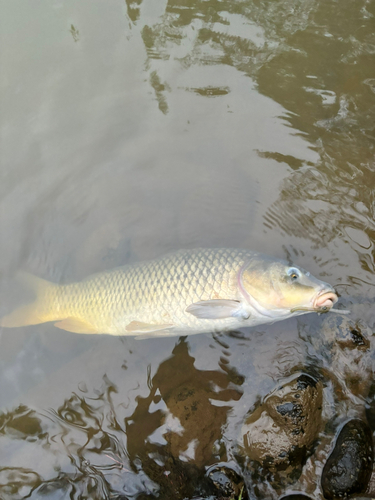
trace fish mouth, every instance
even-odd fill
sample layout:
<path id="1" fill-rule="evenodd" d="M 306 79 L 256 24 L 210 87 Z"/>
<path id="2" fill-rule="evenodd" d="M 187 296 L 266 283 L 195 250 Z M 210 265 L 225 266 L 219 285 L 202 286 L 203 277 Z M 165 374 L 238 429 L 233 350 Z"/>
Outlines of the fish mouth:
<path id="1" fill-rule="evenodd" d="M 325 290 L 320 291 L 316 297 L 313 304 L 314 311 L 319 312 L 329 312 L 333 306 L 338 300 L 338 298 L 336 294 L 333 289 L 329 291 Z"/>
<path id="2" fill-rule="evenodd" d="M 339 312 L 332 309 L 333 305 L 338 301 L 338 297 L 333 288 L 330 288 L 328 291 L 326 287 L 325 289 L 319 291 L 312 302 L 312 307 L 296 307 L 290 310 L 292 313 L 299 312 L 310 312 L 325 313 L 330 311 Z M 345 310 L 344 313 L 348 313 Z"/>

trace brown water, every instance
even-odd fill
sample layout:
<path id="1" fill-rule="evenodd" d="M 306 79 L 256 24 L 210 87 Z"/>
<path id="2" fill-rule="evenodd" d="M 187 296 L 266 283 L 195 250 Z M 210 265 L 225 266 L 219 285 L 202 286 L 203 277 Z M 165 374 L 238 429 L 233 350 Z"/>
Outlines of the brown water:
<path id="1" fill-rule="evenodd" d="M 374 331 L 375 217 L 375 16 L 374 2 L 362 0 L 238 1 L 70 1 L 11 1 L 2 8 L 1 198 L 0 205 L 1 289 L 0 314 L 8 312 L 19 298 L 10 278 L 19 268 L 61 283 L 84 278 L 87 274 L 183 248 L 228 246 L 249 248 L 292 260 L 335 286 L 352 312 L 348 319 L 311 316 L 229 335 L 144 340 L 72 334 L 47 325 L 0 331 L 0 495 L 1 499 L 134 498 L 144 493 L 166 498 L 190 498 L 205 493 L 200 471 L 216 462 L 234 462 L 238 431 L 247 411 L 282 379 L 299 370 L 325 373 L 325 419 L 335 425 L 349 415 L 363 413 L 373 369 L 373 344 L 365 354 L 334 350 L 334 339 L 340 335 L 343 320 L 371 336 Z M 331 437 L 328 432 L 295 488 L 320 498 L 318 479 Z M 281 493 L 264 484 L 258 497 Z"/>

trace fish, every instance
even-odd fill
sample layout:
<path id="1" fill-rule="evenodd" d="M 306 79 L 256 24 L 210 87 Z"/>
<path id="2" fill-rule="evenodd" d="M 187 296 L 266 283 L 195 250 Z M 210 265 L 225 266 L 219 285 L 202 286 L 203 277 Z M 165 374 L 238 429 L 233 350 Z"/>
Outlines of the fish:
<path id="1" fill-rule="evenodd" d="M 224 331 L 270 323 L 312 312 L 321 313 L 332 311 L 338 298 L 333 286 L 314 277 L 307 271 L 288 262 L 244 249 L 207 249 L 180 250 L 153 260 L 127 265 L 91 275 L 82 281 L 68 284 L 56 284 L 24 272 L 19 277 L 35 294 L 35 300 L 18 308 L 0 320 L 0 327 L 18 327 L 39 324 L 54 321 L 56 327 L 71 332 L 86 334 L 128 335 L 142 337 L 152 337 Z"/>

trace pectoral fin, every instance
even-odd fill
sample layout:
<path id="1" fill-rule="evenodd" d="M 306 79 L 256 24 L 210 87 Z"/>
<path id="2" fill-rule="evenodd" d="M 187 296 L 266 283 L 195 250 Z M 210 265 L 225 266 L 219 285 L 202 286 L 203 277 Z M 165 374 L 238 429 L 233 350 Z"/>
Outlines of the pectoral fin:
<path id="1" fill-rule="evenodd" d="M 141 333 L 146 335 L 152 335 L 154 333 L 166 330 L 175 326 L 172 324 L 150 324 L 137 321 L 133 321 L 126 326 L 126 331 L 133 334 Z"/>
<path id="2" fill-rule="evenodd" d="M 201 301 L 191 304 L 186 308 L 186 312 L 190 313 L 198 318 L 207 319 L 222 319 L 232 317 L 238 317 L 244 319 L 248 318 L 249 316 L 246 311 L 244 311 L 240 302 L 236 300 L 214 299 L 213 300 Z"/>
<path id="3" fill-rule="evenodd" d="M 97 328 L 88 322 L 74 317 L 70 317 L 65 319 L 54 324 L 58 328 L 68 331 L 76 333 L 84 333 L 88 334 L 95 333 L 99 333 Z"/>

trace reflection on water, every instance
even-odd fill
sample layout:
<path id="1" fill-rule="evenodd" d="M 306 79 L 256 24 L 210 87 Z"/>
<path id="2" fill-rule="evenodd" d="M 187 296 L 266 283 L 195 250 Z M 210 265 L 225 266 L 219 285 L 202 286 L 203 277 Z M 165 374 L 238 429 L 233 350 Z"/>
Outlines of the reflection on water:
<path id="1" fill-rule="evenodd" d="M 102 375 L 100 384 L 89 387 L 86 370 L 81 371 L 83 378 L 72 394 L 57 393 L 55 407 L 37 410 L 23 404 L 0 414 L 0 494 L 2 499 L 43 498 L 136 498 L 141 494 L 161 498 L 194 498 L 198 495 L 215 495 L 216 489 L 205 473 L 210 464 L 244 462 L 238 454 L 239 433 L 247 411 L 256 408 L 264 396 L 302 371 L 322 380 L 324 388 L 322 417 L 326 430 L 320 434 L 319 445 L 302 473 L 295 477 L 293 486 L 313 493 L 329 451 L 335 430 L 340 423 L 351 417 L 364 417 L 369 407 L 375 358 L 372 332 L 375 326 L 368 303 L 353 305 L 355 314 L 363 319 L 354 326 L 352 320 L 331 314 L 311 321 L 302 320 L 297 330 L 289 320 L 280 329 L 276 325 L 253 337 L 224 336 L 213 339 L 203 336 L 175 341 L 168 339 L 158 354 L 156 347 L 161 341 L 131 341 L 128 350 L 116 347 L 112 354 L 113 345 L 101 343 L 96 354 L 92 349 L 89 355 L 98 373 L 103 373 L 96 355 L 112 360 L 115 372 Z M 247 471 L 247 486 L 258 498 L 280 495 L 284 482 L 260 481 Z M 154 359 L 162 358 L 154 374 L 150 364 L 142 362 L 142 350 L 136 351 L 141 343 L 149 355 L 155 350 Z M 53 377 L 45 392 L 67 386 Z M 87 366 L 84 357 L 76 365 Z M 128 352 L 128 361 L 120 360 Z M 171 355 L 164 349 L 171 345 Z M 60 376 L 66 377 L 65 369 Z"/>
<path id="2" fill-rule="evenodd" d="M 147 48 L 159 48 L 156 52 L 147 51 L 149 59 L 160 59 L 163 50 L 184 66 L 222 64 L 232 66 L 256 80 L 259 92 L 271 97 L 286 108 L 283 118 L 306 139 L 321 158 L 315 163 L 275 151 L 257 151 L 260 157 L 285 163 L 298 172 L 285 178 L 278 198 L 267 210 L 264 217 L 264 226 L 271 230 L 281 230 L 284 235 L 310 239 L 317 248 L 324 246 L 336 253 L 333 243 L 337 238 L 349 244 L 357 254 L 364 276 L 360 284 L 371 282 L 375 264 L 374 235 L 374 146 L 373 137 L 375 118 L 374 105 L 369 110 L 368 101 L 375 102 L 371 95 L 373 44 L 373 16 L 366 1 L 361 8 L 346 1 L 337 13 L 333 4 L 305 1 L 296 6 L 294 1 L 287 2 L 252 4 L 248 2 L 232 3 L 199 2 L 194 5 L 168 2 L 162 22 L 143 28 L 143 40 Z M 201 87 L 192 89 L 201 96 L 224 95 L 230 92 L 230 88 Z M 183 44 L 185 54 L 180 56 L 176 47 Z M 350 284 L 356 281 L 350 275 Z M 195 34 L 190 34 L 193 25 Z M 174 36 L 168 36 L 173 29 Z"/>
<path id="3" fill-rule="evenodd" d="M 14 0 L 3 11 L 2 28 L 7 45 L 2 56 L 1 103 L 2 146 L 0 200 L 1 255 L 0 316 L 10 311 L 19 297 L 8 278 L 20 268 L 55 282 L 77 281 L 94 272 L 159 255 L 173 249 L 200 247 L 242 247 L 288 258 L 336 286 L 352 315 L 303 318 L 235 335 L 180 340 L 168 339 L 144 341 L 90 336 L 78 337 L 46 325 L 0 332 L 0 497 L 6 499 L 139 498 L 143 495 L 180 498 L 212 492 L 203 469 L 216 461 L 234 461 L 239 428 L 246 413 L 288 376 L 303 371 L 323 379 L 326 431 L 294 487 L 318 499 L 317 486 L 336 426 L 347 416 L 367 416 L 373 423 L 373 362 L 375 242 L 374 112 L 374 3 L 325 0 L 247 1 L 132 1 L 104 3 L 94 0 L 25 3 Z M 247 477 L 247 487 L 258 497 L 276 498 L 282 493 Z"/>
<path id="4" fill-rule="evenodd" d="M 283 182 L 279 198 L 275 203 L 270 206 L 265 217 L 265 225 L 271 229 L 278 227 L 287 235 L 294 235 L 311 239 L 317 249 L 323 243 L 330 252 L 329 264 L 335 260 L 339 266 L 346 267 L 336 250 L 338 239 L 346 242 L 353 248 L 362 269 L 361 280 L 358 275 L 348 277 L 342 281 L 355 286 L 360 279 L 362 291 L 373 295 L 373 277 L 375 270 L 375 232 L 374 217 L 367 207 L 372 207 L 373 188 L 375 181 L 374 172 L 365 166 L 358 177 L 354 174 L 345 179 L 337 179 L 336 169 L 323 167 L 319 169 L 299 170 Z M 327 265 L 326 258 L 317 261 L 322 267 Z M 361 202 L 358 201 L 358 193 L 361 193 Z"/>
<path id="5" fill-rule="evenodd" d="M 224 403 L 239 399 L 242 394 L 238 387 L 229 383 L 233 375 L 220 371 L 207 371 L 197 370 L 194 366 L 194 358 L 189 355 L 187 341 L 181 340 L 174 349 L 171 357 L 160 365 L 150 384 L 150 394 L 145 398 L 139 398 L 134 413 L 126 419 L 127 449 L 134 468 L 139 459 L 143 469 L 151 479 L 160 484 L 162 497 L 168 498 L 177 495 L 176 488 L 180 497 L 191 497 L 202 489 L 202 477 L 204 473 L 204 467 L 213 463 L 226 460 L 225 448 L 220 445 L 222 437 L 222 427 L 226 422 L 227 413 L 231 406 Z M 240 383 L 244 382 L 241 376 L 236 376 Z M 187 467 L 187 463 L 195 464 Z"/>
<path id="6" fill-rule="evenodd" d="M 64 498 L 77 488 L 82 496 L 99 499 L 111 497 L 116 494 L 126 494 L 128 498 L 143 492 L 157 493 L 166 499 L 170 494 L 177 498 L 185 498 L 212 486 L 205 477 L 205 465 L 227 459 L 222 441 L 222 430 L 233 401 L 240 400 L 242 393 L 238 384 L 243 384 L 243 377 L 228 365 L 222 363 L 222 370 L 199 370 L 194 367 L 194 359 L 189 353 L 189 344 L 182 338 L 173 349 L 172 356 L 161 363 L 153 377 L 148 376 L 149 395 L 143 397 L 137 396 L 134 412 L 124 419 L 124 406 L 115 407 L 112 396 L 118 392 L 117 387 L 104 374 L 102 386 L 89 395 L 86 385 L 81 382 L 79 392 L 71 395 L 56 409 L 50 409 L 39 413 L 23 405 L 0 415 L 0 445 L 9 464 L 27 462 L 26 456 L 36 453 L 39 458 L 35 469 L 20 467 L 2 467 L 1 499 L 25 498 L 27 492 L 32 499 L 43 495 L 53 499 L 54 491 L 65 491 Z M 21 447 L 22 440 L 29 444 Z"/>

